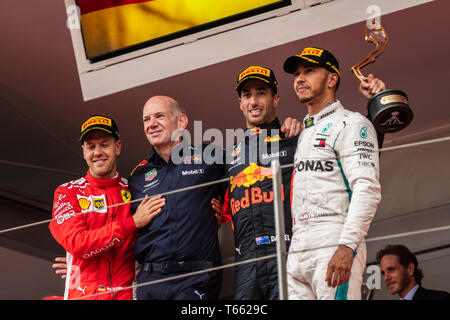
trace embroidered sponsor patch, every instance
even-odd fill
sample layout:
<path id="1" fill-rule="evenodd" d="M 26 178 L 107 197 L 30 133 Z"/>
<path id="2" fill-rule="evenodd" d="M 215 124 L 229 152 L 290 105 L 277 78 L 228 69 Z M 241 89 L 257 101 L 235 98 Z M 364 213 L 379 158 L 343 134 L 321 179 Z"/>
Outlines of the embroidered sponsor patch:
<path id="1" fill-rule="evenodd" d="M 145 174 L 145 181 L 150 181 L 154 179 L 157 175 L 157 170 L 155 169 L 153 169 L 151 170 Z"/>
<path id="2" fill-rule="evenodd" d="M 131 197 L 131 195 L 129 191 L 124 189 L 122 189 L 121 192 L 122 199 L 125 203 L 130 201 Z"/>

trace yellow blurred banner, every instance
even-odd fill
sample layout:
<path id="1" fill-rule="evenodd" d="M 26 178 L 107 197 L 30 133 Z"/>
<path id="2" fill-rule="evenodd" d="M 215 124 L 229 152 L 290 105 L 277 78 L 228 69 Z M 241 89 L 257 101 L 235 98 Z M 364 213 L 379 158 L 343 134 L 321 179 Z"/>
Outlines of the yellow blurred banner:
<path id="1" fill-rule="evenodd" d="M 279 0 L 158 0 L 147 1 L 138 0 L 79 0 L 76 4 L 80 7 L 82 32 L 84 40 L 87 57 L 90 58 L 123 48 L 165 36 L 197 26 L 212 22 L 267 5 L 283 2 Z"/>

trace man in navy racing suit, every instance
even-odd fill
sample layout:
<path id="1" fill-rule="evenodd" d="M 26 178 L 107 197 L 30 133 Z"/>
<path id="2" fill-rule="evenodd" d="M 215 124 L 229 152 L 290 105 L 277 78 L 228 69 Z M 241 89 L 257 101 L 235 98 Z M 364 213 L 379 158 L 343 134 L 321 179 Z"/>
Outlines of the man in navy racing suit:
<path id="1" fill-rule="evenodd" d="M 300 125 L 297 129 L 297 135 L 287 139 L 275 114 L 280 98 L 277 92 L 277 82 L 273 70 L 258 66 L 251 66 L 240 73 L 237 83 L 238 100 L 246 122 L 245 139 L 226 151 L 226 174 L 230 179 L 224 205 L 225 213 L 225 218 L 232 221 L 235 239 L 235 262 L 244 261 L 249 259 L 263 257 L 276 253 L 276 242 L 273 199 L 271 160 L 279 159 L 281 165 L 293 163 Z M 235 266 L 235 284 L 234 299 L 278 299 L 277 263 L 276 259 L 268 259 L 257 262 Z M 282 194 L 284 202 L 285 238 L 288 249 L 291 235 L 291 220 L 289 200 L 290 194 L 291 167 L 282 170 Z"/>

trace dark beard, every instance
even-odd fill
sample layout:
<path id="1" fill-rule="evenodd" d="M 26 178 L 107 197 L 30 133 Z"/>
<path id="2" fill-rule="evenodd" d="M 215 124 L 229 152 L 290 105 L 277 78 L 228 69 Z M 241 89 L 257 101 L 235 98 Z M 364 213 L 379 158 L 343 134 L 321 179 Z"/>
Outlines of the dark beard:
<path id="1" fill-rule="evenodd" d="M 326 83 L 327 78 L 325 77 L 320 86 L 317 90 L 311 92 L 311 95 L 308 97 L 299 98 L 301 103 L 308 103 L 310 102 L 320 95 L 324 94 Z"/>

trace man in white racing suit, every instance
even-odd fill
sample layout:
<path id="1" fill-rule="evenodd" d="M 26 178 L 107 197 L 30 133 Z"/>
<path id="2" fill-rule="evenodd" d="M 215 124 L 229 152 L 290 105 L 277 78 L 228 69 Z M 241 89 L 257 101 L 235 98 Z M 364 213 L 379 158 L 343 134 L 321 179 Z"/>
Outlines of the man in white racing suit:
<path id="1" fill-rule="evenodd" d="M 300 135 L 295 156 L 291 192 L 291 199 L 293 226 L 293 234 L 287 262 L 288 293 L 290 299 L 361 299 L 361 284 L 366 261 L 366 248 L 364 239 L 381 200 L 381 190 L 379 182 L 379 161 L 377 135 L 371 122 L 359 113 L 346 110 L 334 96 L 340 79 L 339 65 L 333 54 L 323 49 L 310 47 L 304 49 L 301 54 L 289 57 L 284 64 L 284 70 L 294 75 L 294 89 L 301 103 L 306 103 L 309 112 L 304 121 L 304 129 Z M 386 87 L 384 83 L 370 75 L 367 82 L 360 86 L 360 91 L 368 98 Z"/>

